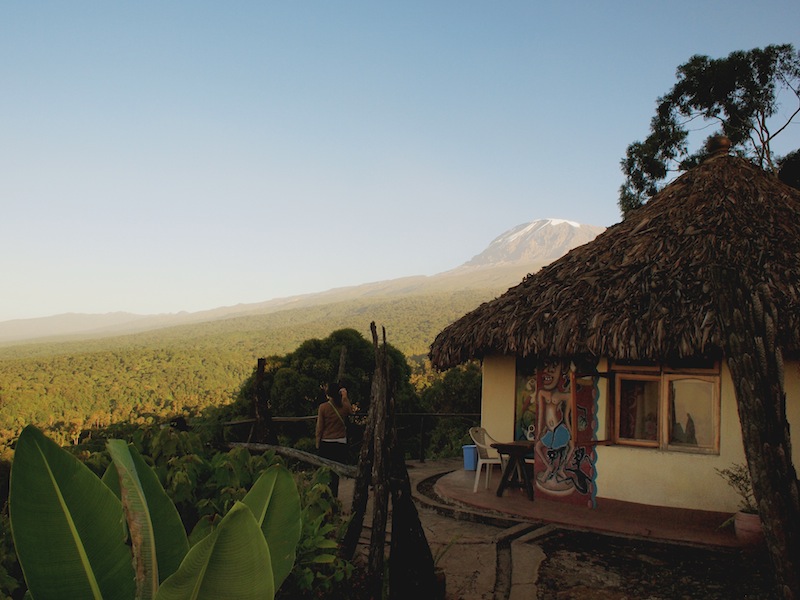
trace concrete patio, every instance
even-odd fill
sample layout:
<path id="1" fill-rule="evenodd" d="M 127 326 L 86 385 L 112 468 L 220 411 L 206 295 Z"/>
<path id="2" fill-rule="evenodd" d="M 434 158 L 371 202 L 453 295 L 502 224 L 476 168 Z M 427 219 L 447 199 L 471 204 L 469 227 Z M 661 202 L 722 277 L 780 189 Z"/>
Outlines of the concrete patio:
<path id="1" fill-rule="evenodd" d="M 599 498 L 594 508 L 551 501 L 537 494 L 531 502 L 522 489 L 507 489 L 501 498 L 496 493 L 500 478 L 499 468 L 493 469 L 488 489 L 483 487 L 484 477 L 483 473 L 477 492 L 473 492 L 475 470 L 465 470 L 457 460 L 449 464 L 440 463 L 439 467 L 448 469 L 436 480 L 434 491 L 443 501 L 490 514 L 527 522 L 544 523 L 576 529 L 680 543 L 732 548 L 740 546 L 731 526 L 721 527 L 731 515 L 722 513 L 659 507 Z"/>

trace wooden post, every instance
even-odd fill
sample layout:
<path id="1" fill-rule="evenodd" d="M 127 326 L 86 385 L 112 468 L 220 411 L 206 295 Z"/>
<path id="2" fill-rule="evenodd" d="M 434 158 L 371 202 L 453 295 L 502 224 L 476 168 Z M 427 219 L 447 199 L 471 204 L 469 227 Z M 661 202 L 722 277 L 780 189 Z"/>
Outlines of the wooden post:
<path id="1" fill-rule="evenodd" d="M 354 557 L 363 527 L 363 521 L 366 511 L 368 501 L 374 455 L 374 433 L 377 428 L 378 413 L 374 408 L 374 397 L 370 402 L 370 406 L 367 417 L 367 422 L 359 454 L 358 469 L 354 487 L 353 498 L 351 506 L 352 515 L 346 531 L 340 544 L 339 553 L 342 558 L 350 560 Z M 371 326 L 374 331 L 374 321 Z M 377 336 L 373 331 L 373 337 Z M 373 394 L 375 388 L 373 383 Z"/>
<path id="2" fill-rule="evenodd" d="M 375 381 L 373 378 L 370 405 L 367 417 L 367 422 L 359 454 L 357 475 L 355 482 L 351 508 L 352 516 L 339 548 L 339 555 L 346 560 L 353 560 L 363 527 L 363 522 L 369 497 L 369 489 L 372 479 L 372 471 L 374 456 L 374 434 L 378 427 L 379 414 L 374 408 Z M 376 345 L 377 335 L 374 321 L 370 326 L 373 333 L 373 344 Z M 376 349 L 376 373 L 378 370 L 378 355 Z M 342 354 L 340 354 L 340 369 L 342 364 Z"/>
<path id="3" fill-rule="evenodd" d="M 339 556 L 350 561 L 354 556 L 363 527 L 363 522 L 369 497 L 369 489 L 371 477 L 373 453 L 373 439 L 374 423 L 373 412 L 370 408 L 368 419 L 360 452 L 351 508 L 351 518 L 339 547 Z"/>
<path id="4" fill-rule="evenodd" d="M 252 437 L 255 439 L 247 441 L 254 441 L 258 443 L 265 443 L 277 445 L 277 435 L 272 420 L 272 416 L 268 404 L 268 396 L 264 382 L 266 363 L 266 358 L 259 358 L 257 364 L 254 396 L 253 396 L 255 423 L 254 431 Z"/>
<path id="5" fill-rule="evenodd" d="M 385 330 L 383 345 L 379 345 L 374 321 L 371 325 L 376 364 L 372 385 L 370 409 L 376 413 L 373 446 L 372 482 L 374 491 L 372 525 L 369 554 L 368 585 L 372 598 L 378 599 L 382 597 L 385 553 L 386 530 L 389 496 L 386 440 L 388 399 L 387 388 L 387 373 L 385 347 Z"/>
<path id="6" fill-rule="evenodd" d="M 368 561 L 367 584 L 370 599 L 382 598 L 383 588 L 387 521 L 390 493 L 392 504 L 392 535 L 390 559 L 390 598 L 435 598 L 436 582 L 432 555 L 412 497 L 410 481 L 401 447 L 397 441 L 394 406 L 389 387 L 385 329 L 383 332 L 383 343 L 379 345 L 376 327 L 374 321 L 371 325 L 376 361 L 372 384 L 368 422 L 361 450 L 353 498 L 351 519 L 340 547 L 340 556 L 352 560 L 362 530 L 371 480 L 374 492 L 372 524 Z"/>
<path id="7" fill-rule="evenodd" d="M 248 442 L 253 441 L 259 443 L 265 442 L 265 425 L 264 421 L 267 408 L 267 403 L 265 391 L 263 388 L 266 362 L 266 358 L 258 358 L 257 363 L 255 382 L 255 387 L 253 397 L 253 412 L 255 419 L 255 424 Z"/>
<path id="8" fill-rule="evenodd" d="M 398 441 L 394 403 L 390 395 L 388 419 L 389 423 L 388 440 L 390 463 L 390 474 L 392 509 L 392 532 L 389 565 L 389 600 L 399 600 L 409 598 L 436 599 L 441 591 L 437 589 L 433 557 L 413 499 L 411 485 L 402 448 Z"/>
<path id="9" fill-rule="evenodd" d="M 419 458 L 419 462 L 425 462 L 425 455 L 424 424 L 424 415 L 420 415 L 420 435 Z"/>
<path id="10" fill-rule="evenodd" d="M 249 451 L 262 453 L 271 450 L 279 455 L 296 460 L 318 467 L 327 467 L 341 476 L 353 478 L 357 475 L 355 466 L 351 465 L 347 465 L 330 460 L 308 452 L 289 447 L 260 443 L 242 443 L 234 442 L 229 444 L 229 448 L 243 448 Z"/>
<path id="11" fill-rule="evenodd" d="M 345 345 L 342 345 L 340 352 L 339 365 L 337 375 L 337 385 L 340 385 L 344 378 L 345 372 L 345 366 L 347 349 Z"/>

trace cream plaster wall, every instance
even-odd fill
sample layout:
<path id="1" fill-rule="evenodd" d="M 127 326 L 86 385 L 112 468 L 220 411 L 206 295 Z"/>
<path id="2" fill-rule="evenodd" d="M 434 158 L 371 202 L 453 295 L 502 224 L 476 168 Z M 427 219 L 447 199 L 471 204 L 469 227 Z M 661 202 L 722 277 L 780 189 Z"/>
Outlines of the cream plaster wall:
<path id="1" fill-rule="evenodd" d="M 726 512 L 734 512 L 738 507 L 740 499 L 715 471 L 745 461 L 740 425 L 733 387 L 727 365 L 723 365 L 721 379 L 720 454 L 698 454 L 614 445 L 598 445 L 597 450 L 597 487 L 598 505 L 606 498 L 663 506 Z M 483 386 L 482 423 L 493 437 L 504 440 L 513 438 L 515 384 L 515 359 L 511 357 L 487 357 L 483 364 Z M 785 381 L 787 396 L 787 415 L 792 431 L 800 431 L 800 362 L 787 360 Z M 613 432 L 606 433 L 609 411 L 607 379 L 601 377 L 599 383 L 598 429 L 597 434 L 598 439 L 611 439 Z M 800 442 L 793 443 L 793 461 L 796 468 L 800 465 Z M 600 361 L 599 372 L 604 372 L 605 362 Z"/>
<path id="2" fill-rule="evenodd" d="M 482 387 L 481 424 L 493 438 L 499 441 L 511 441 L 514 437 L 514 424 L 516 373 L 516 358 L 507 356 L 492 356 L 484 359 L 482 371 Z"/>
<path id="3" fill-rule="evenodd" d="M 800 361 L 786 361 L 784 383 L 786 389 L 787 399 L 787 405 L 786 409 L 788 421 L 790 425 L 790 432 L 792 444 L 792 461 L 799 477 L 800 475 Z"/>
<path id="4" fill-rule="evenodd" d="M 721 376 L 720 455 L 687 453 L 617 445 L 598 447 L 596 468 L 597 472 L 597 497 L 608 498 L 655 505 L 726 512 L 733 512 L 738 508 L 739 498 L 716 472 L 716 468 L 723 469 L 734 463 L 744 462 L 744 454 L 737 408 L 729 370 L 724 365 Z M 602 401 L 607 401 L 607 394 Z"/>

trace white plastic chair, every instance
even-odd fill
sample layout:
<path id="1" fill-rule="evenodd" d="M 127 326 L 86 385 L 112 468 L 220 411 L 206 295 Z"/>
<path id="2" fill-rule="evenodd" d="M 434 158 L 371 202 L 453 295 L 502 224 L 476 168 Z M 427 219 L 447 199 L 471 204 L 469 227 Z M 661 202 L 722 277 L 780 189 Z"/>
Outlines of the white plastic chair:
<path id="1" fill-rule="evenodd" d="M 484 428 L 478 426 L 469 428 L 469 434 L 476 446 L 477 452 L 477 464 L 473 492 L 477 492 L 478 484 L 483 466 L 486 465 L 485 488 L 489 487 L 490 476 L 493 465 L 500 465 L 501 473 L 505 467 L 505 459 L 495 449 L 491 447 L 491 443 L 496 443 L 496 440 L 489 435 Z"/>

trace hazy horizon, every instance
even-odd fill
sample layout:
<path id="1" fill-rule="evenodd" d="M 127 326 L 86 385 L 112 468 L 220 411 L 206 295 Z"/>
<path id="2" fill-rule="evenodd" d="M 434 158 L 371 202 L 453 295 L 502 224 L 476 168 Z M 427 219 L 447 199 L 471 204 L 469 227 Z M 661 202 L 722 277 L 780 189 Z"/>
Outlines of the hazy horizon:
<path id="1" fill-rule="evenodd" d="M 720 58 L 735 50 L 796 41 L 800 7 L 795 1 L 717 2 L 543 4 L 514 0 L 499 5 L 449 0 L 435 3 L 196 3 L 79 4 L 50 2 L 0 4 L 0 71 L 4 80 L 0 189 L 4 213 L 0 226 L 0 265 L 4 283 L 0 322 L 71 313 L 175 314 L 245 304 L 414 275 L 432 275 L 458 266 L 510 226 L 549 217 L 604 227 L 618 222 L 617 191 L 624 178 L 618 166 L 628 144 L 646 136 L 657 100 L 675 83 L 675 69 L 696 53 Z M 778 154 L 800 146 L 790 132 L 776 140 Z"/>
<path id="2" fill-rule="evenodd" d="M 109 317 L 119 316 L 142 317 L 167 317 L 198 314 L 236 308 L 295 301 L 307 297 L 316 297 L 351 289 L 387 284 L 395 284 L 400 281 L 424 279 L 428 280 L 439 275 L 448 276 L 459 272 L 463 269 L 482 269 L 486 267 L 528 264 L 532 265 L 539 264 L 539 258 L 528 258 L 519 255 L 519 249 L 515 244 L 509 255 L 499 263 L 496 262 L 496 244 L 514 240 L 532 230 L 541 233 L 543 226 L 550 224 L 556 225 L 563 223 L 576 228 L 589 227 L 590 231 L 597 227 L 555 218 L 545 218 L 517 225 L 499 234 L 487 247 L 473 255 L 468 259 L 441 272 L 427 275 L 423 274 L 412 274 L 387 280 L 367 281 L 297 294 L 260 299 L 253 302 L 240 302 L 230 305 L 210 307 L 196 311 L 179 310 L 174 312 L 156 313 L 134 313 L 123 311 L 110 311 L 99 313 L 66 312 L 27 318 L 0 321 L 0 325 L 7 325 L 13 322 L 22 322 L 65 317 Z M 570 248 L 585 242 L 587 233 L 575 241 L 559 237 L 558 247 L 540 248 L 540 252 L 547 257 L 548 262 L 556 256 L 552 253 L 563 254 Z M 593 238 L 598 232 L 588 234 Z"/>

